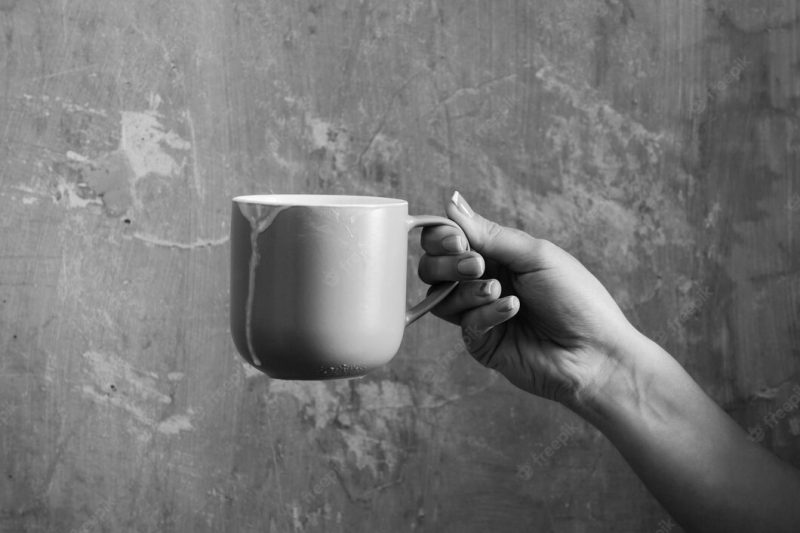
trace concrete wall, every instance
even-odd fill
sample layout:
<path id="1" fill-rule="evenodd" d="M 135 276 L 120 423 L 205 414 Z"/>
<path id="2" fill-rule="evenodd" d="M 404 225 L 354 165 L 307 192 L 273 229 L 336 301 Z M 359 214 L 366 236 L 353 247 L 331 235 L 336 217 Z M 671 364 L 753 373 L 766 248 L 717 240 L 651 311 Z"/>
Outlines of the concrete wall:
<path id="1" fill-rule="evenodd" d="M 441 213 L 444 197 L 456 187 L 484 214 L 558 242 L 596 272 L 638 327 L 661 340 L 711 395 L 764 445 L 800 467 L 800 411 L 784 407 L 800 389 L 800 253 L 800 25 L 797 0 L 694 0 L 364 1 L 192 0 L 137 2 L 118 0 L 0 0 L 0 531 L 230 531 L 627 532 L 678 531 L 612 447 L 593 429 L 559 406 L 526 395 L 467 358 L 456 328 L 428 316 L 410 328 L 393 363 L 363 380 L 320 383 L 274 382 L 245 368 L 230 342 L 227 322 L 229 197 L 258 192 L 342 192 L 407 198 L 413 213 Z M 425 286 L 413 279 L 408 299 L 419 299 Z"/>

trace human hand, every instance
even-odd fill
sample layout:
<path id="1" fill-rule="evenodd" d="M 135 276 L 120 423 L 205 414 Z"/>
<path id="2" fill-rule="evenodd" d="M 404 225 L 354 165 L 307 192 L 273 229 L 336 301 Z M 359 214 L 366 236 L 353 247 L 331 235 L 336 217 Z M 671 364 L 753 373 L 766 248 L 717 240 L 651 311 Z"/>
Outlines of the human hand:
<path id="1" fill-rule="evenodd" d="M 475 213 L 457 191 L 446 207 L 447 215 L 463 229 L 473 250 L 482 256 L 486 264 L 481 280 L 457 275 L 456 264 L 463 257 L 444 244 L 457 241 L 458 231 L 448 226 L 424 228 L 420 238 L 426 254 L 420 259 L 419 274 L 422 280 L 431 284 L 454 279 L 462 280 L 455 290 L 431 311 L 434 315 L 461 326 L 464 341 L 471 355 L 484 366 L 497 370 L 516 386 L 529 392 L 570 405 L 584 400 L 602 386 L 619 365 L 628 364 L 629 350 L 623 349 L 638 333 L 628 321 L 604 286 L 575 258 L 551 242 L 536 238 L 518 229 L 501 226 Z"/>

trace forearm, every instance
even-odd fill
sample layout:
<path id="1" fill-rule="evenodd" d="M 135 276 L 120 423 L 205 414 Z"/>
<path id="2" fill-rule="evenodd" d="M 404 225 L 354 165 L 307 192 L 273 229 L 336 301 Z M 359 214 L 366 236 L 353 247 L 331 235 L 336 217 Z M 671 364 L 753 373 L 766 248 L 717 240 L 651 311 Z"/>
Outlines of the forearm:
<path id="1" fill-rule="evenodd" d="M 654 495 L 677 521 L 689 531 L 762 531 L 771 533 L 800 531 L 800 473 L 748 439 L 744 431 L 706 395 L 678 363 L 656 344 L 640 335 L 635 335 L 620 365 L 587 401 L 570 406 L 604 433 L 619 450 Z"/>

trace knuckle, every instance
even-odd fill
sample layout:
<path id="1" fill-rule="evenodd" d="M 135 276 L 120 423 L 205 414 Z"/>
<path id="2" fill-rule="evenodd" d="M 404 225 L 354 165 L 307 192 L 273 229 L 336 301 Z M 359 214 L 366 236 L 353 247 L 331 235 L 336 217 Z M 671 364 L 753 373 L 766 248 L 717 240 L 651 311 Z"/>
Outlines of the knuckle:
<path id="1" fill-rule="evenodd" d="M 551 249 L 555 247 L 556 247 L 556 245 L 550 241 L 546 239 L 540 238 L 535 238 L 536 243 L 541 247 L 544 249 Z"/>
<path id="2" fill-rule="evenodd" d="M 537 255 L 541 257 L 545 260 L 548 260 L 554 258 L 560 249 L 557 245 L 546 239 L 533 238 L 534 245 L 537 249 Z"/>
<path id="3" fill-rule="evenodd" d="M 501 225 L 493 221 L 487 221 L 484 234 L 484 240 L 482 244 L 485 246 L 490 244 L 494 241 L 503 233 L 504 229 Z"/>

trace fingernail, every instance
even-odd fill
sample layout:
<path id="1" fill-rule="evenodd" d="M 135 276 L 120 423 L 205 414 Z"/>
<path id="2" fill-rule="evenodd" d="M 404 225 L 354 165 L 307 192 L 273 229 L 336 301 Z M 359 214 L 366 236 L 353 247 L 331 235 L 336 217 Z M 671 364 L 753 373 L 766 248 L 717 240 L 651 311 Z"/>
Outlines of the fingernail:
<path id="1" fill-rule="evenodd" d="M 471 218 L 475 214 L 471 208 L 464 198 L 460 194 L 458 191 L 455 191 L 451 198 L 451 202 L 457 207 L 460 212 L 466 216 Z"/>
<path id="2" fill-rule="evenodd" d="M 517 307 L 517 298 L 510 297 L 498 303 L 498 310 L 502 312 L 509 312 L 514 311 Z"/>
<path id="3" fill-rule="evenodd" d="M 479 296 L 489 296 L 492 292 L 495 282 L 494 280 L 489 280 L 482 283 L 479 288 L 478 293 Z"/>
<path id="4" fill-rule="evenodd" d="M 444 238 L 441 242 L 442 246 L 446 251 L 455 252 L 461 252 L 466 250 L 463 238 L 458 235 L 451 235 Z"/>
<path id="5" fill-rule="evenodd" d="M 481 274 L 482 268 L 481 262 L 476 256 L 472 256 L 463 259 L 459 261 L 457 265 L 457 269 L 458 273 L 467 276 L 476 276 Z"/>

